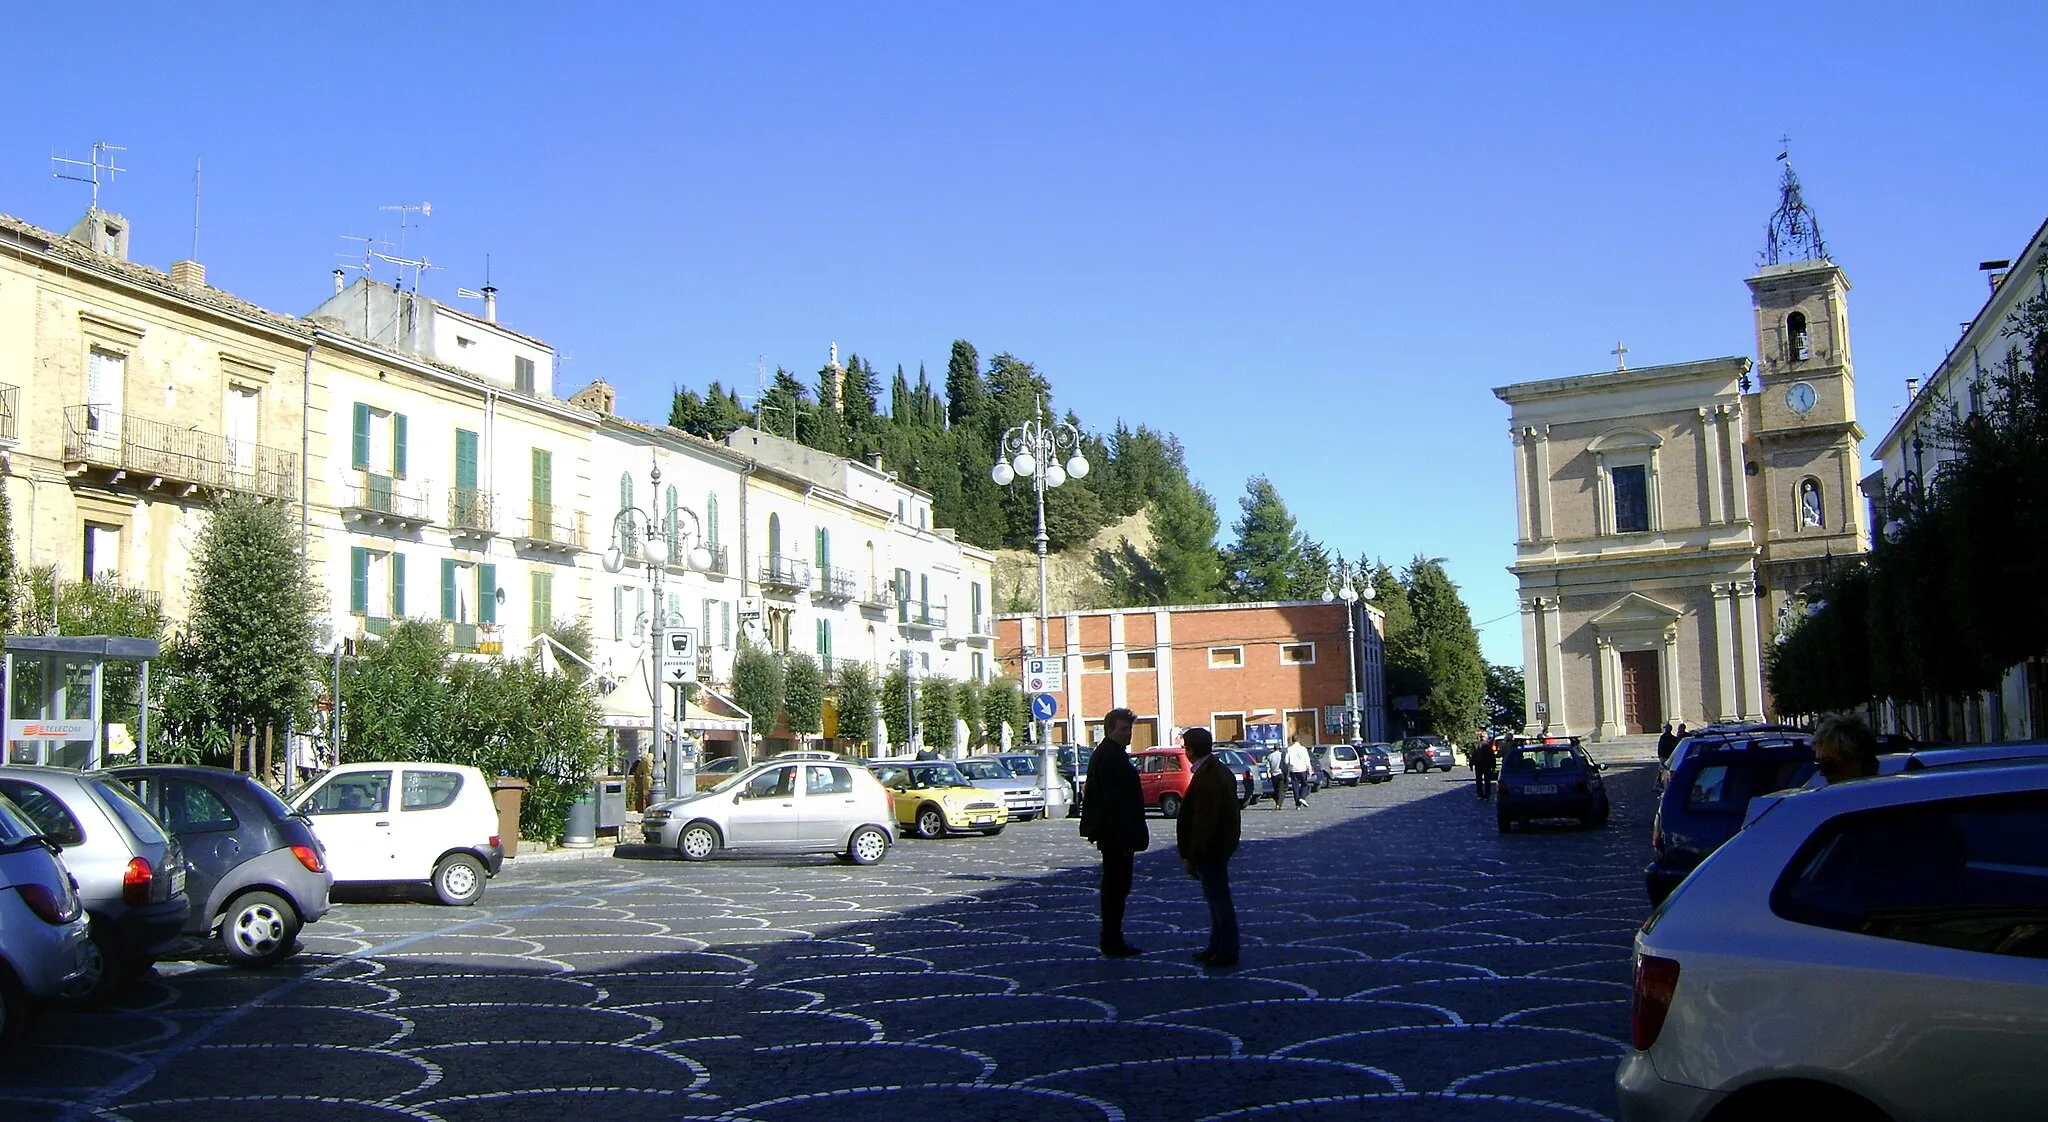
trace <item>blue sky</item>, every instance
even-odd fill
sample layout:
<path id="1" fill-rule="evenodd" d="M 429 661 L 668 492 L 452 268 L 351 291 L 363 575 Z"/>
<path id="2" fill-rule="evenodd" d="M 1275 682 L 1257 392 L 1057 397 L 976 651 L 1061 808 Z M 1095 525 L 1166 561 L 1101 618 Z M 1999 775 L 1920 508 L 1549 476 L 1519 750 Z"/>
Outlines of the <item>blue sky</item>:
<path id="1" fill-rule="evenodd" d="M 32 5 L 12 13 L 11 39 L 46 48 L 0 71 L 0 210 L 61 230 L 85 208 L 85 188 L 51 179 L 48 159 L 105 139 L 129 147 L 105 204 L 134 221 L 133 256 L 161 268 L 191 251 L 193 157 L 206 165 L 200 253 L 213 283 L 280 311 L 317 305 L 349 234 L 395 235 L 384 205 L 432 201 L 434 214 L 407 242 L 442 266 L 424 285 L 442 298 L 482 283 L 487 252 L 507 324 L 548 339 L 565 355 L 560 389 L 609 378 L 631 416 L 664 417 L 671 384 L 753 383 L 756 359 L 814 372 L 833 340 L 884 368 L 942 367 L 954 337 L 1033 360 L 1092 428 L 1122 417 L 1175 431 L 1229 521 L 1248 475 L 1269 473 L 1309 533 L 1347 551 L 1446 557 L 1495 661 L 1520 661 L 1511 577 L 1512 472 L 1497 384 L 1606 369 L 1619 339 L 1635 365 L 1753 352 L 1745 288 L 1775 197 L 1779 134 L 1785 134 L 1834 256 L 1851 275 L 1859 401 L 1866 429 L 1884 430 L 1909 378 L 1932 369 L 1987 291 L 1977 261 L 2014 255 L 2043 217 L 2048 124 L 2029 47 L 2048 41 L 2041 4 L 1365 5 L 1017 4 L 225 7 Z"/>

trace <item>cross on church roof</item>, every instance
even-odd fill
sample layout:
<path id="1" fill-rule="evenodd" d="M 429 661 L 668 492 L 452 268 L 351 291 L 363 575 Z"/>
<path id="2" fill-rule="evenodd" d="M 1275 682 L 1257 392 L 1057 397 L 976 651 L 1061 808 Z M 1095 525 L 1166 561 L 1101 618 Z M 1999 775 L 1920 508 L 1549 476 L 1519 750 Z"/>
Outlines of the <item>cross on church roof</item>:
<path id="1" fill-rule="evenodd" d="M 1617 357 L 1617 371 L 1623 371 L 1627 370 L 1625 357 L 1629 350 L 1622 341 L 1617 341 L 1616 347 L 1609 352 Z"/>

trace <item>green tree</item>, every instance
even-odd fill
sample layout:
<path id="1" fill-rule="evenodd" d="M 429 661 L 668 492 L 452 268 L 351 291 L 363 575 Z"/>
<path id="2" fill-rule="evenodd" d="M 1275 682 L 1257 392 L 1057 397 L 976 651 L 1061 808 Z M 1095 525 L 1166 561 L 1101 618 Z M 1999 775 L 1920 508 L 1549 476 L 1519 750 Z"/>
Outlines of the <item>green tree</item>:
<path id="1" fill-rule="evenodd" d="M 978 353 L 972 344 L 963 339 L 956 339 L 952 345 L 947 368 L 946 387 L 947 414 L 950 425 L 955 428 L 970 425 L 977 420 L 985 405 L 986 391 L 982 381 Z"/>
<path id="2" fill-rule="evenodd" d="M 592 663 L 595 646 L 595 636 L 588 617 L 580 617 L 575 619 L 557 618 L 543 633 L 581 660 L 562 658 L 557 660 L 560 671 L 579 683 L 585 680 L 589 672 L 584 663 Z"/>
<path id="3" fill-rule="evenodd" d="M 841 392 L 842 412 L 846 427 L 850 455 L 863 459 L 880 450 L 883 420 L 878 407 L 880 387 L 872 366 L 857 355 L 849 355 Z"/>
<path id="4" fill-rule="evenodd" d="M 802 651 L 791 651 L 783 659 L 784 694 L 783 709 L 788 731 L 794 737 L 807 739 L 819 734 L 823 727 L 823 705 L 825 693 L 825 681 L 817 659 Z"/>
<path id="5" fill-rule="evenodd" d="M 1297 585 L 1304 563 L 1302 538 L 1291 513 L 1269 478 L 1261 474 L 1250 479 L 1240 500 L 1240 517 L 1234 525 L 1236 540 L 1226 553 L 1226 584 L 1233 601 L 1278 601 L 1299 598 L 1305 594 Z"/>
<path id="6" fill-rule="evenodd" d="M 983 720 L 986 738 L 990 744 L 1000 746 L 1003 727 L 1011 729 L 1011 745 L 1020 745 L 1028 741 L 1027 712 L 1019 687 L 1015 682 L 1001 681 L 988 684 L 983 694 Z"/>
<path id="7" fill-rule="evenodd" d="M 291 719 L 308 711 L 314 659 L 315 618 L 323 606 L 321 595 L 308 576 L 286 505 L 229 495 L 216 505 L 200 534 L 190 586 L 191 612 L 189 627 L 195 658 L 194 665 L 217 721 L 252 729 L 275 726 L 280 734 Z"/>
<path id="8" fill-rule="evenodd" d="M 1223 596 L 1224 574 L 1222 555 L 1216 541 L 1221 526 L 1214 499 L 1193 482 L 1183 479 L 1166 482 L 1163 493 L 1150 501 L 1148 521 L 1154 544 L 1145 556 L 1160 577 L 1159 604 L 1207 604 L 1219 601 Z"/>
<path id="9" fill-rule="evenodd" d="M 734 701 L 752 715 L 752 728 L 756 735 L 767 736 L 774 732 L 782 709 L 785 686 L 783 669 L 772 652 L 762 645 L 742 636 L 731 670 Z"/>
<path id="10" fill-rule="evenodd" d="M 838 666 L 835 677 L 835 700 L 838 717 L 838 739 L 860 746 L 870 745 L 877 708 L 876 684 L 872 669 L 864 662 L 846 661 Z"/>
<path id="11" fill-rule="evenodd" d="M 364 642 L 357 655 L 344 659 L 342 676 L 343 734 L 342 763 L 387 760 L 433 759 L 427 753 L 442 751 L 450 723 L 450 691 L 447 677 L 451 651 L 439 626 L 419 619 L 397 621 L 383 638 Z"/>
<path id="12" fill-rule="evenodd" d="M 1525 723 L 1526 696 L 1523 670 L 1517 666 L 1488 663 L 1485 668 L 1486 682 L 1486 701 L 1489 727 L 1496 730 L 1520 730 Z"/>
<path id="13" fill-rule="evenodd" d="M 810 436 L 810 445 L 833 455 L 844 456 L 849 454 L 848 434 L 840 405 L 840 382 L 844 372 L 841 367 L 829 363 L 819 370 L 816 383 L 816 425 Z"/>
<path id="14" fill-rule="evenodd" d="M 880 696 L 882 717 L 891 747 L 909 744 L 909 683 L 902 665 L 892 665 L 882 678 Z"/>
<path id="15" fill-rule="evenodd" d="M 923 746 L 949 753 L 954 743 L 955 732 L 954 723 L 958 715 L 956 684 L 945 675 L 919 679 L 917 691 L 918 720 Z"/>
<path id="16" fill-rule="evenodd" d="M 1470 735 L 1486 715 L 1486 674 L 1468 609 L 1438 559 L 1416 557 L 1403 576 L 1414 624 L 1401 636 L 1387 645 L 1386 659 L 1390 672 L 1397 668 L 1420 683 L 1420 713 L 1431 731 L 1460 740 Z"/>
<path id="17" fill-rule="evenodd" d="M 970 750 L 977 750 L 989 743 L 986 733 L 983 697 L 985 690 L 982 683 L 971 677 L 958 682 L 955 687 L 954 707 L 958 719 L 965 721 L 968 729 L 967 746 Z"/>
<path id="18" fill-rule="evenodd" d="M 0 637 L 15 633 L 19 621 L 16 607 L 18 572 L 12 538 L 11 509 L 4 482 L 0 479 Z"/>

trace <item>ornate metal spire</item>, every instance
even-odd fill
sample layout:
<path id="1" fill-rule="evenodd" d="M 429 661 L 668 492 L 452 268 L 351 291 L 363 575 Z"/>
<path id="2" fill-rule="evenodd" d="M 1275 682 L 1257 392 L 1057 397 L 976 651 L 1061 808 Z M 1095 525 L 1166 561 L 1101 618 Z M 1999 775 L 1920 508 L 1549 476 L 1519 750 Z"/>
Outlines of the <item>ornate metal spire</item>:
<path id="1" fill-rule="evenodd" d="M 1801 260 L 1827 260 L 1828 256 L 1816 217 L 1803 199 L 1799 181 L 1790 161 L 1788 146 L 1777 157 L 1784 165 L 1781 181 L 1781 202 L 1768 224 L 1766 245 L 1761 257 L 1762 266 Z M 1780 139 L 1789 145 L 1789 137 Z"/>

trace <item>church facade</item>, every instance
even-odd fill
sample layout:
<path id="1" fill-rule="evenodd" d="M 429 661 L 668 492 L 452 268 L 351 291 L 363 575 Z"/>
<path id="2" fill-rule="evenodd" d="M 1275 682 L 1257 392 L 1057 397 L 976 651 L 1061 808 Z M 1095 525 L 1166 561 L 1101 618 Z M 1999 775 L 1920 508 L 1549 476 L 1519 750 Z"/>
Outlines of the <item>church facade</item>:
<path id="1" fill-rule="evenodd" d="M 1846 298 L 1849 280 L 1825 254 L 1789 166 L 1765 264 L 1750 278 L 1757 359 L 1728 357 L 1519 383 L 1493 391 L 1510 409 L 1517 517 L 1516 564 L 1523 635 L 1528 727 L 1603 739 L 1655 733 L 1668 721 L 1761 720 L 1774 715 L 1765 688 L 1765 654 L 1789 613 L 1803 610 L 1805 591 L 1833 565 L 1853 562 L 1867 547 Z"/>

